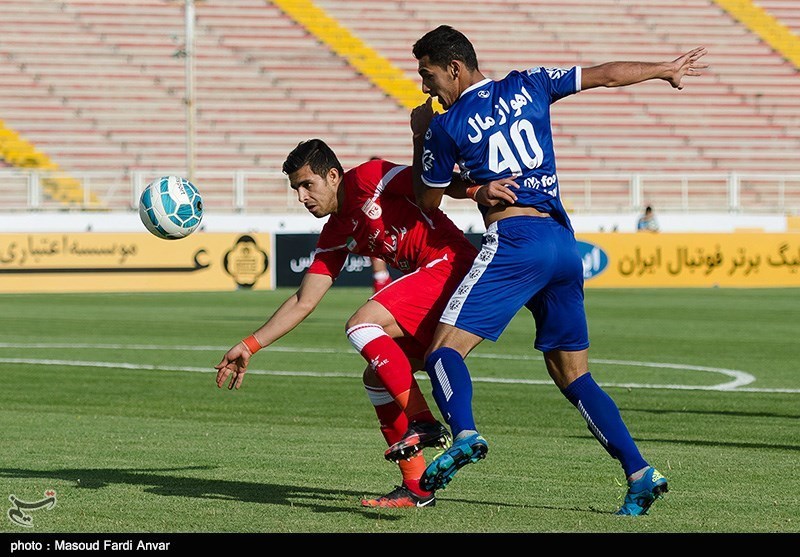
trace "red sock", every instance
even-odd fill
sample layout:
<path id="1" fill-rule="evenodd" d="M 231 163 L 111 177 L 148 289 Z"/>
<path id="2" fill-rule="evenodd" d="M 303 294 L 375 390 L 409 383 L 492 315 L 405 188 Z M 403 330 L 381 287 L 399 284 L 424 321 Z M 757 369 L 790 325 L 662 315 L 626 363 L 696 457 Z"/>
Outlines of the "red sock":
<path id="1" fill-rule="evenodd" d="M 408 428 L 408 418 L 385 389 L 378 387 L 365 386 L 368 396 L 374 406 L 380 425 L 380 429 L 386 441 L 389 446 L 400 440 Z M 407 461 L 403 460 L 398 463 L 403 479 L 403 483 L 409 489 L 419 495 L 429 495 L 427 491 L 420 489 L 419 482 L 426 466 L 423 456 L 419 454 Z"/>
<path id="2" fill-rule="evenodd" d="M 380 424 L 380 429 L 389 447 L 402 438 L 408 428 L 408 418 L 401 408 L 397 405 L 389 393 L 384 388 L 365 385 L 368 397 L 375 408 L 376 413 Z"/>
<path id="3" fill-rule="evenodd" d="M 375 324 L 361 324 L 353 327 L 347 331 L 348 338 L 354 346 L 375 370 L 376 374 L 396 403 L 406 414 L 409 420 L 416 420 L 428 422 L 436 421 L 415 380 L 411 369 L 411 365 L 406 355 L 393 339 L 386 334 L 381 327 Z"/>
<path id="4" fill-rule="evenodd" d="M 418 495 L 427 496 L 430 492 L 422 489 L 420 486 L 420 479 L 426 468 L 426 463 L 422 454 L 418 454 L 407 461 L 405 460 L 398 462 L 403 478 L 403 484 L 411 491 Z"/>

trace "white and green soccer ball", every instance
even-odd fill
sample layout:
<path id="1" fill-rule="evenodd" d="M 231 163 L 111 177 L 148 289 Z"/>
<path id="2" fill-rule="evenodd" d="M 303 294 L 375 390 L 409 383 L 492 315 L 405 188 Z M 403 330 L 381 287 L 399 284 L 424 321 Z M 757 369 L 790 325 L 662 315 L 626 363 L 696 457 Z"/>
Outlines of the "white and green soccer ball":
<path id="1" fill-rule="evenodd" d="M 197 229 L 201 222 L 203 215 L 203 201 L 198 189 L 190 182 L 183 178 L 175 176 L 165 176 L 153 181 L 144 188 L 140 197 L 139 206 L 139 215 L 146 228 L 157 237 L 165 239 L 178 239 L 186 237 Z"/>

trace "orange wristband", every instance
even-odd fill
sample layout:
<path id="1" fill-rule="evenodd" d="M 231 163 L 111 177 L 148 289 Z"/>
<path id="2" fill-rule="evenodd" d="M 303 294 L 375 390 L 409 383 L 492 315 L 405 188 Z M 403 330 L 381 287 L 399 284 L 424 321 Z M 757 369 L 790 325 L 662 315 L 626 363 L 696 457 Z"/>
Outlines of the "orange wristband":
<path id="1" fill-rule="evenodd" d="M 259 351 L 262 347 L 261 345 L 254 335 L 250 335 L 250 336 L 242 340 L 244 344 L 251 353 L 251 355 Z"/>
<path id="2" fill-rule="evenodd" d="M 466 190 L 466 194 L 470 199 L 475 200 L 476 195 L 478 190 L 483 186 L 480 185 L 477 185 L 469 187 Z"/>

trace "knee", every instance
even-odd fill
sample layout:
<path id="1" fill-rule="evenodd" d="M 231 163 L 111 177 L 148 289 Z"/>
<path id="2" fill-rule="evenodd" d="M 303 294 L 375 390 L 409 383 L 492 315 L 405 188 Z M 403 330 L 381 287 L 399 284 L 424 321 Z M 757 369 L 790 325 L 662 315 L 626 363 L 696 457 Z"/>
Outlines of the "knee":
<path id="1" fill-rule="evenodd" d="M 442 350 L 454 350 L 456 351 L 452 344 L 448 342 L 448 338 L 444 335 L 437 334 L 432 341 L 427 350 L 423 359 L 426 364 L 433 354 Z"/>
<path id="2" fill-rule="evenodd" d="M 449 325 L 440 323 L 434 335 L 434 337 L 426 354 L 426 363 L 433 353 L 443 349 L 448 349 L 457 353 L 462 360 L 483 340 L 481 337 Z"/>
<path id="3" fill-rule="evenodd" d="M 573 369 L 560 369 L 558 370 L 551 371 L 550 375 L 556 385 L 559 389 L 564 390 L 575 381 L 588 372 L 587 370 L 580 371 Z"/>
<path id="4" fill-rule="evenodd" d="M 350 317 L 345 324 L 345 328 L 346 332 L 352 328 L 356 326 L 364 323 L 364 320 L 360 318 L 358 311 Z"/>
<path id="5" fill-rule="evenodd" d="M 449 359 L 455 357 L 459 358 L 463 360 L 463 356 L 456 350 L 452 348 L 444 346 L 431 350 L 425 359 L 426 369 L 430 370 L 436 363 L 438 361 L 442 359 Z"/>
<path id="6" fill-rule="evenodd" d="M 348 321 L 345 331 L 346 336 L 348 340 L 357 351 L 361 353 L 366 345 L 377 338 L 385 334 L 384 329 L 379 325 L 374 323 L 356 322 L 352 324 Z"/>

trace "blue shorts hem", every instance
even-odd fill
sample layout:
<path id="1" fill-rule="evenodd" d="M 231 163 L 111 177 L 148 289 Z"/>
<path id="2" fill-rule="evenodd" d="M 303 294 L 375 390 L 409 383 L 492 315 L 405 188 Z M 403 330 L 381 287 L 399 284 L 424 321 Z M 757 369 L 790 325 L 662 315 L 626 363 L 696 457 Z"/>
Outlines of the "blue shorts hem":
<path id="1" fill-rule="evenodd" d="M 454 324 L 442 321 L 440 322 L 449 325 L 461 330 L 478 336 L 485 340 L 488 340 L 492 342 L 496 342 L 499 338 L 500 335 L 493 335 L 480 330 L 476 328 L 473 328 L 456 323 Z"/>
<path id="2" fill-rule="evenodd" d="M 534 343 L 534 348 L 544 353 L 556 350 L 563 351 L 579 351 L 584 350 L 589 348 L 590 343 L 586 342 L 586 343 L 577 344 L 573 345 L 565 345 L 547 346 Z"/>

